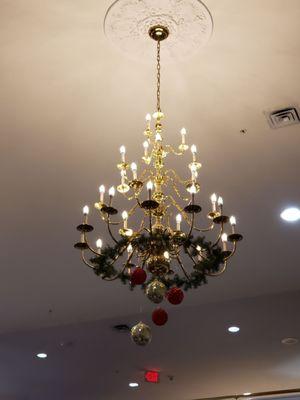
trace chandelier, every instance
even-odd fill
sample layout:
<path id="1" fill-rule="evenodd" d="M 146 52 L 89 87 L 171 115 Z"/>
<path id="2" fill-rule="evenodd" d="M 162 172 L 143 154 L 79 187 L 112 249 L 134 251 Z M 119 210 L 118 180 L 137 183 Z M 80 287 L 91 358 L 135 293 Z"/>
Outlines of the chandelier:
<path id="1" fill-rule="evenodd" d="M 80 241 L 74 246 L 81 251 L 81 260 L 105 281 L 121 280 L 124 284 L 128 284 L 131 289 L 140 285 L 151 302 L 158 304 L 165 299 L 175 305 L 181 303 L 184 297 L 184 290 L 195 289 L 207 282 L 207 277 L 217 277 L 225 272 L 229 259 L 235 254 L 237 243 L 242 240 L 242 235 L 236 232 L 236 217 L 224 215 L 223 198 L 213 193 L 210 198 L 211 203 L 205 227 L 198 226 L 201 213 L 198 176 L 201 165 L 198 159 L 196 145 L 187 145 L 185 128 L 181 128 L 181 142 L 177 148 L 165 143 L 162 124 L 164 116 L 160 103 L 160 91 L 161 71 L 160 54 L 161 42 L 169 36 L 169 30 L 164 26 L 157 25 L 150 28 L 148 35 L 157 42 L 157 109 L 153 116 L 147 113 L 144 137 L 142 163 L 144 167 L 141 171 L 136 162 L 129 163 L 126 157 L 126 150 L 124 146 L 120 146 L 120 161 L 117 165 L 120 175 L 120 180 L 116 191 L 114 186 L 110 187 L 107 194 L 104 184 L 99 187 L 99 201 L 95 203 L 95 208 L 99 212 L 100 220 L 105 224 L 112 243 L 104 245 L 102 240 L 98 239 L 93 247 L 88 240 L 88 233 L 94 230 L 88 221 L 89 206 L 83 208 L 83 221 L 77 228 L 80 233 Z M 189 178 L 184 181 L 174 169 L 167 168 L 167 159 L 170 155 L 190 158 L 187 167 Z M 132 340 L 139 345 L 146 345 L 151 339 L 151 332 L 148 325 L 140 322 L 131 329 Z M 156 325 L 164 325 L 168 319 L 168 313 L 162 308 L 155 308 L 151 318 Z M 121 219 L 116 204 L 117 191 L 129 203 L 125 210 L 121 212 Z M 215 240 L 207 240 L 203 234 L 207 233 L 211 236 L 214 231 Z M 229 222 L 229 232 L 225 229 Z M 154 127 L 150 124 L 154 118 Z"/>

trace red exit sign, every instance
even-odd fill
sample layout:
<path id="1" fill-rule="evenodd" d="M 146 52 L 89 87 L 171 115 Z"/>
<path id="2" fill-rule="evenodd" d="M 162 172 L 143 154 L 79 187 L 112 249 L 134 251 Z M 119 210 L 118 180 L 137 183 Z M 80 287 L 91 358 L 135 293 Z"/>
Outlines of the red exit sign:
<path id="1" fill-rule="evenodd" d="M 147 382 L 154 383 L 158 383 L 159 381 L 159 372 L 155 371 L 146 371 L 145 374 L 145 379 Z"/>

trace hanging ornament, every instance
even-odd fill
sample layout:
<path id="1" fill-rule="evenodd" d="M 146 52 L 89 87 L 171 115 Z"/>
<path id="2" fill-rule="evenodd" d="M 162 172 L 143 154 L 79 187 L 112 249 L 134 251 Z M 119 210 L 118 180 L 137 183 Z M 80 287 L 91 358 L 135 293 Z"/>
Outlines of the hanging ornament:
<path id="1" fill-rule="evenodd" d="M 184 297 L 184 293 L 183 292 L 180 288 L 174 287 L 168 291 L 166 296 L 169 302 L 174 305 L 177 305 L 181 303 Z"/>
<path id="2" fill-rule="evenodd" d="M 131 332 L 131 337 L 134 343 L 138 344 L 136 345 L 144 346 L 150 343 L 152 336 L 150 328 L 145 324 L 143 322 L 139 322 L 138 324 L 132 327 Z"/>
<path id="3" fill-rule="evenodd" d="M 157 308 L 157 309 L 153 311 L 152 316 L 152 320 L 156 325 L 161 326 L 165 324 L 168 320 L 168 316 L 167 312 L 163 309 L 161 308 Z"/>
<path id="4" fill-rule="evenodd" d="M 146 273 L 142 268 L 138 267 L 132 272 L 131 277 L 131 283 L 134 285 L 139 285 L 143 284 L 146 281 L 147 275 Z"/>
<path id="5" fill-rule="evenodd" d="M 149 299 L 150 300 L 155 303 L 159 303 L 162 302 L 166 292 L 166 287 L 163 283 L 156 279 L 150 283 L 147 287 L 146 290 L 146 294 Z"/>

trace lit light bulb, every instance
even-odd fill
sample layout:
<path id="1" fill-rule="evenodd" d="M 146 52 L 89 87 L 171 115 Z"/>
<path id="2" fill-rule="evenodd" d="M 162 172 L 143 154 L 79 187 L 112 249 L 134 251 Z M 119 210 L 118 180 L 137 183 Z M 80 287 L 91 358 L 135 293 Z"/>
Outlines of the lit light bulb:
<path id="1" fill-rule="evenodd" d="M 127 251 L 130 255 L 133 251 L 133 248 L 131 244 L 130 243 L 127 247 Z"/>
<path id="2" fill-rule="evenodd" d="M 222 214 L 223 203 L 223 199 L 220 195 L 218 198 L 218 202 L 219 210 L 221 213 Z"/>
<path id="3" fill-rule="evenodd" d="M 120 148 L 121 159 L 123 163 L 125 163 L 125 159 L 126 149 L 124 145 L 123 144 Z"/>
<path id="4" fill-rule="evenodd" d="M 163 254 L 165 259 L 168 260 L 170 259 L 170 256 L 168 251 L 165 251 Z"/>
<path id="5" fill-rule="evenodd" d="M 131 164 L 131 168 L 133 175 L 133 180 L 137 180 L 137 164 L 133 162 Z"/>
<path id="6" fill-rule="evenodd" d="M 198 257 L 197 255 L 198 261 L 202 261 L 203 259 L 202 255 L 201 253 L 202 249 L 200 245 L 198 245 L 197 244 L 196 249 L 198 252 Z"/>
<path id="7" fill-rule="evenodd" d="M 103 203 L 104 201 L 105 187 L 106 186 L 102 185 L 99 187 L 100 199 L 100 203 Z"/>
<path id="8" fill-rule="evenodd" d="M 115 189 L 113 185 L 109 190 L 109 195 L 110 197 L 114 197 L 115 195 Z"/>
<path id="9" fill-rule="evenodd" d="M 195 185 L 194 184 L 190 186 L 189 191 L 192 195 L 193 195 L 197 193 L 197 189 Z"/>
<path id="10" fill-rule="evenodd" d="M 201 247 L 202 246 L 198 245 L 197 244 L 196 249 L 199 253 L 201 251 Z"/>
<path id="11" fill-rule="evenodd" d="M 148 157 L 148 153 L 149 143 L 148 141 L 144 141 L 143 143 L 144 151 L 144 157 L 146 158 Z"/>
<path id="12" fill-rule="evenodd" d="M 162 141 L 162 137 L 160 133 L 157 132 L 155 136 L 155 141 Z"/>
<path id="13" fill-rule="evenodd" d="M 181 133 L 181 137 L 182 141 L 181 140 L 182 145 L 185 145 L 185 137 L 187 133 L 186 129 L 183 127 L 180 132 Z"/>
<path id="14" fill-rule="evenodd" d="M 221 237 L 221 238 L 223 245 L 223 251 L 226 251 L 227 249 L 227 240 L 228 238 L 226 233 L 223 233 Z"/>
<path id="15" fill-rule="evenodd" d="M 101 239 L 100 238 L 96 241 L 96 245 L 98 254 L 101 254 L 101 250 L 103 243 Z"/>
<path id="16" fill-rule="evenodd" d="M 214 193 L 213 193 L 210 198 L 212 203 L 212 211 L 215 212 L 216 210 L 217 195 Z"/>
<path id="17" fill-rule="evenodd" d="M 177 214 L 176 217 L 176 223 L 177 227 L 176 225 L 176 230 L 179 231 L 181 230 L 181 226 L 182 218 L 181 214 Z"/>
<path id="18" fill-rule="evenodd" d="M 196 156 L 197 150 L 196 145 L 193 144 L 191 147 L 191 150 L 193 158 L 193 162 L 196 162 Z"/>
<path id="19" fill-rule="evenodd" d="M 151 198 L 151 193 L 153 189 L 153 183 L 150 179 L 150 181 L 148 181 L 146 186 L 148 191 L 149 201 Z"/>
<path id="20" fill-rule="evenodd" d="M 236 220 L 235 216 L 231 216 L 230 218 L 230 222 L 232 230 L 233 235 L 235 232 Z"/>
<path id="21" fill-rule="evenodd" d="M 88 215 L 89 213 L 89 208 L 87 205 L 83 207 L 83 213 L 84 215 Z"/>
<path id="22" fill-rule="evenodd" d="M 128 229 L 127 228 L 128 214 L 126 210 L 125 209 L 122 213 L 122 216 L 124 224 L 124 229 Z"/>
<path id="23" fill-rule="evenodd" d="M 149 113 L 147 113 L 145 118 L 148 124 L 151 120 L 151 114 Z"/>

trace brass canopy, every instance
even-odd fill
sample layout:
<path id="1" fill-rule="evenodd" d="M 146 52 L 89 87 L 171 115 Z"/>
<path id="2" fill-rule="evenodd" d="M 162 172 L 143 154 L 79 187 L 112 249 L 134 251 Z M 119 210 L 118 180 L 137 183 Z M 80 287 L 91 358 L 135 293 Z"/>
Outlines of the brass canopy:
<path id="1" fill-rule="evenodd" d="M 161 41 L 166 39 L 169 35 L 169 30 L 167 27 L 159 25 L 158 25 L 151 27 L 149 30 L 149 35 L 153 40 L 157 41 Z"/>

